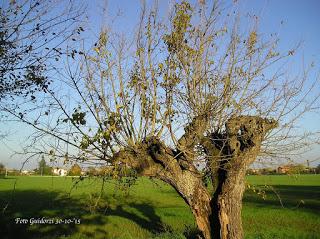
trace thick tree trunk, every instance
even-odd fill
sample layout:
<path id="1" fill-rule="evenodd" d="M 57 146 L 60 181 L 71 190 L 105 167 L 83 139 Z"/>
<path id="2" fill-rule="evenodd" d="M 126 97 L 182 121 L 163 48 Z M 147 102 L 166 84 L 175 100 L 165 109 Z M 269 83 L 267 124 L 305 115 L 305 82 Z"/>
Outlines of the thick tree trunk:
<path id="1" fill-rule="evenodd" d="M 228 172 L 220 171 L 220 175 L 218 184 L 217 189 L 215 193 L 211 202 L 212 211 L 211 220 L 210 218 L 211 224 L 214 229 L 212 232 L 212 239 L 242 239 L 243 237 L 242 220 L 241 215 L 243 194 L 245 189 L 245 168 L 243 169 L 239 169 L 234 172 L 232 170 Z"/>
<path id="2" fill-rule="evenodd" d="M 226 131 L 222 133 L 217 132 L 212 134 L 211 138 L 202 140 L 204 147 L 209 155 L 219 155 L 221 159 L 210 163 L 213 180 L 216 184 L 211 202 L 211 208 L 212 212 L 210 219 L 212 229 L 211 234 L 212 239 L 243 239 L 242 219 L 241 216 L 243 194 L 245 189 L 245 178 L 246 170 L 250 164 L 254 162 L 260 152 L 261 144 L 267 132 L 277 126 L 277 122 L 259 117 L 251 116 L 240 116 L 229 119 L 226 124 Z"/>
<path id="3" fill-rule="evenodd" d="M 195 189 L 195 192 L 190 199 L 189 205 L 195 218 L 198 228 L 201 232 L 203 237 L 206 239 L 211 239 L 211 234 L 210 215 L 212 214 L 210 202 L 211 202 L 211 197 L 210 197 L 206 188 L 199 187 Z"/>
<path id="4" fill-rule="evenodd" d="M 207 189 L 202 182 L 200 183 L 198 178 L 189 179 L 188 181 L 182 180 L 188 184 L 186 188 L 186 183 L 182 185 L 178 184 L 173 185 L 182 196 L 190 207 L 198 227 L 204 239 L 242 239 L 243 235 L 241 215 L 243 194 L 245 189 L 245 168 L 236 168 L 238 169 L 226 171 L 219 169 L 219 179 L 217 187 L 212 198 Z"/>
<path id="5" fill-rule="evenodd" d="M 204 185 L 200 176 L 192 173 L 189 171 L 181 171 L 173 176 L 169 174 L 164 175 L 160 178 L 164 181 L 170 184 L 183 198 L 190 208 L 193 214 L 198 228 L 202 235 L 201 236 L 205 239 L 211 239 L 211 230 L 210 215 L 212 214 L 211 207 L 211 198 L 210 194 L 208 190 Z"/>

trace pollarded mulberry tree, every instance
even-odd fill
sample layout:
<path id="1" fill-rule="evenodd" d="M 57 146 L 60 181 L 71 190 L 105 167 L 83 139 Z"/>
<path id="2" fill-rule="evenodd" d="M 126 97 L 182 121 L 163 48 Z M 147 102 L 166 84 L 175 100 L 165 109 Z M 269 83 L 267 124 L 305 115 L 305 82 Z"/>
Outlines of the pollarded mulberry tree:
<path id="1" fill-rule="evenodd" d="M 242 30 L 239 14 L 233 13 L 224 19 L 225 11 L 220 10 L 220 3 L 216 2 L 209 6 L 202 4 L 192 6 L 186 0 L 174 6 L 168 22 L 160 21 L 156 6 L 149 11 L 143 6 L 135 39 L 129 39 L 123 34 L 117 34 L 108 27 L 101 31 L 99 38 L 92 48 L 68 62 L 66 69 L 67 75 L 60 84 L 53 85 L 32 115 L 23 117 L 24 122 L 33 125 L 39 133 L 37 143 L 45 143 L 33 151 L 62 158 L 67 161 L 73 160 L 81 162 L 98 161 L 110 165 L 117 171 L 121 165 L 134 169 L 138 175 L 157 178 L 171 185 L 190 207 L 203 238 L 243 238 L 241 219 L 242 198 L 245 188 L 245 172 L 257 158 L 267 158 L 281 155 L 305 145 L 307 138 L 292 128 L 303 114 L 315 108 L 318 96 L 314 90 L 317 81 L 310 82 L 305 71 L 301 76 L 291 78 L 285 70 L 283 62 L 295 52 L 291 49 L 284 53 L 277 53 L 277 38 L 263 39 L 255 21 L 247 32 Z M 203 177 L 211 179 L 213 189 L 209 190 L 204 182 Z M 54 137 L 56 145 L 49 145 L 48 137 Z M 19 118 L 19 113 L 10 109 L 6 110 Z M 48 146 L 55 149 L 48 152 Z"/>

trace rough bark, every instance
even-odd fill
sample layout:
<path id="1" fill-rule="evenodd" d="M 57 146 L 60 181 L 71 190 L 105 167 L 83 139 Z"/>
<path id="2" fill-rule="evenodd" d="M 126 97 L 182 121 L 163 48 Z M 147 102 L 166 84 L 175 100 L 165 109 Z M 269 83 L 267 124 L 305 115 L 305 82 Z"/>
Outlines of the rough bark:
<path id="1" fill-rule="evenodd" d="M 176 174 L 177 178 L 165 177 L 167 178 L 162 178 L 164 181 L 169 183 L 182 197 L 189 206 L 193 214 L 198 228 L 201 233 L 203 238 L 207 239 L 211 239 L 211 229 L 210 216 L 212 212 L 210 203 L 211 201 L 211 197 L 209 192 L 207 188 L 203 184 L 202 179 L 196 175 L 192 175 L 192 172 L 185 171 L 181 174 Z"/>
<path id="2" fill-rule="evenodd" d="M 260 152 L 261 144 L 268 131 L 277 126 L 276 122 L 258 117 L 248 116 L 239 116 L 241 117 L 231 118 L 226 124 L 226 132 L 218 134 L 218 133 L 211 134 L 211 146 L 208 140 L 203 141 L 208 152 L 211 152 L 211 155 L 216 155 L 219 160 L 211 164 L 211 171 L 213 178 L 216 182 L 215 190 L 211 202 L 212 214 L 210 217 L 211 225 L 213 229 L 211 236 L 214 239 L 239 239 L 243 238 L 242 220 L 241 215 L 243 194 L 245 189 L 245 179 L 246 171 L 250 164 L 255 161 Z"/>
<path id="3" fill-rule="evenodd" d="M 119 151 L 115 156 L 113 160 L 124 163 L 133 168 L 135 168 L 140 175 L 155 177 L 171 185 L 181 196 L 189 206 L 195 218 L 198 228 L 202 234 L 203 238 L 207 239 L 211 239 L 211 227 L 209 217 L 211 214 L 211 205 L 210 207 L 211 197 L 209 191 L 204 185 L 202 179 L 202 175 L 198 172 L 193 164 L 189 164 L 190 160 L 186 159 L 180 151 L 175 151 L 165 145 L 157 138 L 152 137 L 147 139 L 134 149 L 126 149 Z"/>
<path id="4" fill-rule="evenodd" d="M 161 140 L 155 137 L 149 137 L 132 149 L 124 149 L 115 154 L 115 161 L 125 162 L 128 166 L 136 169 L 140 175 L 150 176 L 155 177 L 171 185 L 182 197 L 189 206 L 194 216 L 198 227 L 204 239 L 239 239 L 243 238 L 243 234 L 241 217 L 242 199 L 245 188 L 245 174 L 248 167 L 256 158 L 260 151 L 261 143 L 265 135 L 268 131 L 276 126 L 275 122 L 258 117 L 246 116 L 242 116 L 235 118 L 231 118 L 226 124 L 226 131 L 223 133 L 215 133 L 201 137 L 204 132 L 205 127 L 201 127 L 201 121 L 206 120 L 203 116 L 193 121 L 187 129 L 185 134 L 180 140 L 178 149 L 172 149 L 164 144 Z M 215 184 L 213 195 L 211 196 L 208 190 L 203 184 L 202 177 L 193 164 L 193 158 L 189 158 L 182 150 L 190 150 L 189 146 L 194 148 L 195 142 L 187 143 L 192 139 L 202 144 L 206 154 L 214 157 L 208 158 L 211 175 Z"/>
<path id="5" fill-rule="evenodd" d="M 201 232 L 203 237 L 206 239 L 210 239 L 211 229 L 209 218 L 211 214 L 211 205 L 210 207 L 211 197 L 208 190 L 204 185 L 202 180 L 202 176 L 196 169 L 191 160 L 185 158 L 185 155 L 180 152 L 174 152 L 159 141 L 153 141 L 148 148 L 152 148 L 154 151 L 148 151 L 155 162 L 161 162 L 165 167 L 165 171 L 158 172 L 158 178 L 170 184 L 182 197 L 189 206 L 195 218 L 198 228 Z"/>
<path id="6" fill-rule="evenodd" d="M 212 234 L 212 238 L 217 239 L 239 239 L 243 238 L 242 220 L 241 215 L 243 194 L 245 189 L 245 167 L 234 172 L 227 172 L 222 170 L 218 172 L 220 173 L 217 189 L 214 194 L 211 204 L 212 210 L 211 221 L 214 229 Z"/>
<path id="7" fill-rule="evenodd" d="M 194 202 L 190 204 L 191 209 L 196 221 L 198 228 L 201 232 L 204 238 L 210 238 L 211 233 L 211 229 L 210 220 L 209 218 L 212 212 L 211 209 L 212 211 L 210 204 L 211 198 L 207 193 L 205 190 L 198 190 L 198 192 L 194 195 L 196 195 L 195 200 Z"/>

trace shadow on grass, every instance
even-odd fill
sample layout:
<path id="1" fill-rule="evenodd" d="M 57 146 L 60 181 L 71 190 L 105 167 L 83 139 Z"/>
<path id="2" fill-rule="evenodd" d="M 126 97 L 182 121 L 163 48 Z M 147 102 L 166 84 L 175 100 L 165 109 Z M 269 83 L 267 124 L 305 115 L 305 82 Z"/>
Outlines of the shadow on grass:
<path id="1" fill-rule="evenodd" d="M 282 207 L 281 206 L 280 198 L 285 208 L 294 209 L 305 210 L 313 213 L 320 214 L 320 186 L 298 186 L 278 185 L 273 187 L 277 193 L 271 190 L 266 190 L 266 194 L 267 196 L 265 200 L 264 200 L 256 194 L 251 191 L 247 191 L 244 198 L 244 203 L 252 203 L 262 207 L 268 206 L 272 206 L 276 208 Z M 278 198 L 277 194 L 280 196 Z"/>
<path id="2" fill-rule="evenodd" d="M 117 205 L 114 209 L 108 208 L 104 209 L 105 214 L 109 216 L 117 216 L 129 219 L 139 225 L 140 227 L 145 229 L 153 233 L 161 233 L 165 231 L 170 231 L 171 229 L 166 226 L 161 222 L 161 218 L 157 215 L 156 214 L 153 206 L 149 204 L 145 203 L 135 203 L 131 202 L 124 206 L 122 205 Z M 141 214 L 142 212 L 142 217 L 137 214 Z M 138 213 L 134 212 L 138 210 Z"/>
<path id="3" fill-rule="evenodd" d="M 1 227 L 0 231 L 2 238 L 56 238 L 60 236 L 67 236 L 77 231 L 78 225 L 73 222 L 69 224 L 37 224 L 31 225 L 30 222 L 40 218 L 51 219 L 82 219 L 82 215 L 86 213 L 86 211 L 82 209 L 79 201 L 63 196 L 58 192 L 30 190 L 16 190 L 12 198 L 7 195 L 12 194 L 12 191 L 4 191 L 0 192 L 0 202 L 1 209 L 5 208 L 7 209 L 1 211 L 0 218 Z M 86 221 L 81 221 L 81 224 L 101 224 L 103 221 L 101 216 L 95 216 Z M 27 219 L 27 223 L 16 223 L 16 218 Z"/>
<path id="4" fill-rule="evenodd" d="M 36 238 L 55 238 L 71 236 L 75 234 L 90 238 L 98 236 L 104 238 L 108 238 L 107 232 L 102 229 L 104 225 L 108 223 L 107 216 L 114 215 L 128 219 L 136 223 L 141 227 L 153 233 L 160 233 L 166 229 L 163 225 L 159 216 L 156 215 L 153 207 L 146 203 L 130 203 L 124 209 L 122 205 L 117 205 L 114 209 L 108 208 L 101 212 L 90 213 L 86 204 L 82 201 L 75 198 L 70 198 L 60 192 L 52 191 L 26 190 L 17 190 L 11 199 L 12 191 L 0 191 L 0 205 L 1 209 L 6 208 L 6 210 L 0 212 L 0 234 L 2 239 L 21 238 L 27 239 Z M 68 224 L 63 223 L 59 224 L 42 224 L 30 225 L 30 218 L 39 219 L 43 218 L 50 219 L 81 219 L 81 225 L 72 222 Z M 100 225 L 102 227 L 97 229 L 93 232 L 89 231 L 80 230 L 80 227 L 85 226 L 85 228 L 92 226 L 95 227 Z M 28 224 L 16 224 L 15 218 L 28 219 Z"/>

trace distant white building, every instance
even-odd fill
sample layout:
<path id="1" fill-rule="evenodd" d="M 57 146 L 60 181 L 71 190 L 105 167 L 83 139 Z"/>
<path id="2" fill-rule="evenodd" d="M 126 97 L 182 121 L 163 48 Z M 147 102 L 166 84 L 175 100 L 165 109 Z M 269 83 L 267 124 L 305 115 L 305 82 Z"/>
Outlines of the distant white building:
<path id="1" fill-rule="evenodd" d="M 60 168 L 54 168 L 53 170 L 53 174 L 60 176 L 66 176 L 68 172 L 66 169 Z"/>
<path id="2" fill-rule="evenodd" d="M 25 175 L 29 175 L 31 173 L 27 170 L 23 170 L 22 169 L 21 174 Z"/>

